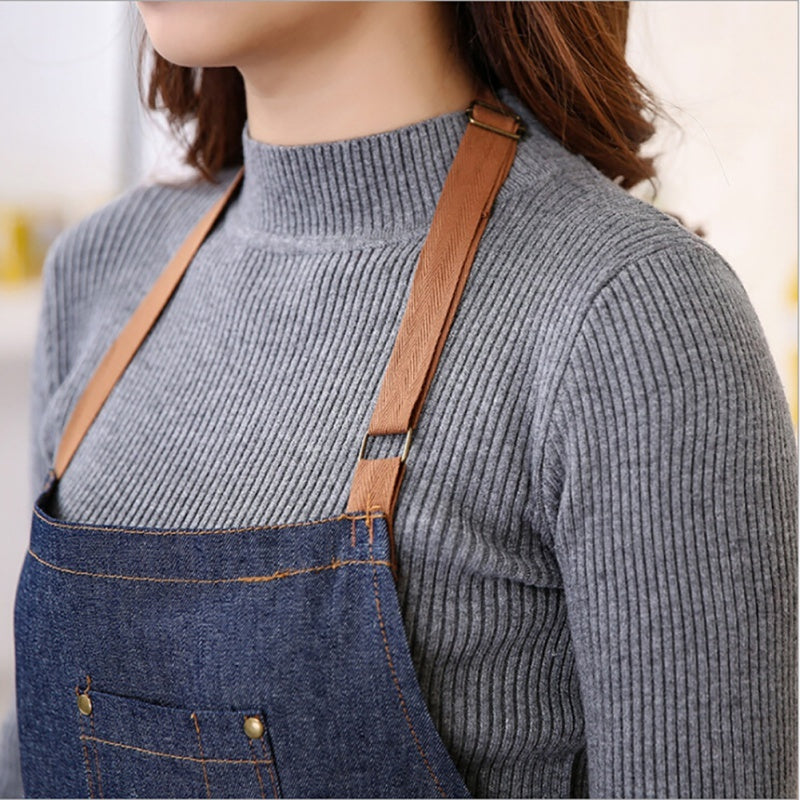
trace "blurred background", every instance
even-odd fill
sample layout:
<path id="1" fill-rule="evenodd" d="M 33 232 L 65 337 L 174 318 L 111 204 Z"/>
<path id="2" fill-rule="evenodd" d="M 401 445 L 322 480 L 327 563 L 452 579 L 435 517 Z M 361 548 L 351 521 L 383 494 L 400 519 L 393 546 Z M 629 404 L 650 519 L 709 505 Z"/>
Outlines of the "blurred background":
<path id="1" fill-rule="evenodd" d="M 187 173 L 162 120 L 143 114 L 137 94 L 135 67 L 138 38 L 138 13 L 132 2 L 0 2 L 0 417 L 0 501 L 4 555 L 0 561 L 0 716 L 14 703 L 13 606 L 17 579 L 27 545 L 32 492 L 28 466 L 28 379 L 40 297 L 39 274 L 43 257 L 55 234 L 136 183 Z M 645 153 L 662 153 L 657 162 L 661 184 L 656 197 L 646 183 L 631 193 L 681 218 L 689 228 L 702 227 L 706 238 L 738 273 L 762 322 L 778 368 L 797 429 L 797 51 L 798 5 L 792 1 L 654 2 L 632 2 L 628 54 L 630 64 L 662 100 L 677 124 L 664 123 Z"/>

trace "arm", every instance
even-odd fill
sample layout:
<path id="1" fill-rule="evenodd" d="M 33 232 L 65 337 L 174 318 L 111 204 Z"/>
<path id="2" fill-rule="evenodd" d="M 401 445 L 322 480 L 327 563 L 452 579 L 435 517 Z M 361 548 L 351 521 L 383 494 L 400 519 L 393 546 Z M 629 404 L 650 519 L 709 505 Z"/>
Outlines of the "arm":
<path id="1" fill-rule="evenodd" d="M 742 286 L 723 258 L 705 244 L 693 243 L 657 253 L 617 274 L 598 292 L 575 341 L 561 384 L 547 442 L 561 485 L 551 492 L 553 547 L 561 568 L 585 716 L 590 796 L 789 797 L 797 794 L 797 564 L 797 451 L 787 403 L 761 328 Z"/>
<path id="2" fill-rule="evenodd" d="M 51 466 L 54 454 L 49 446 L 46 428 L 46 414 L 47 408 L 62 379 L 58 366 L 58 350 L 65 344 L 58 340 L 63 336 L 58 323 L 58 309 L 56 283 L 59 265 L 64 259 L 66 234 L 62 233 L 50 246 L 42 271 L 42 298 L 31 368 L 29 441 L 31 494 L 32 503 L 41 491 Z"/>
<path id="3" fill-rule="evenodd" d="M 19 745 L 15 707 L 13 703 L 4 717 L 0 729 L 0 797 L 7 798 L 18 798 L 23 797 Z"/>
<path id="4" fill-rule="evenodd" d="M 54 360 L 56 307 L 54 287 L 56 262 L 60 251 L 58 240 L 50 246 L 43 269 L 43 298 L 37 330 L 37 336 L 33 357 L 30 402 L 30 422 L 31 504 L 42 488 L 50 466 L 50 458 L 43 437 L 43 422 L 46 406 L 57 385 Z M 0 724 L 0 797 L 22 797 L 23 793 L 16 711 L 16 698 L 13 693 L 9 700 L 9 707 Z"/>

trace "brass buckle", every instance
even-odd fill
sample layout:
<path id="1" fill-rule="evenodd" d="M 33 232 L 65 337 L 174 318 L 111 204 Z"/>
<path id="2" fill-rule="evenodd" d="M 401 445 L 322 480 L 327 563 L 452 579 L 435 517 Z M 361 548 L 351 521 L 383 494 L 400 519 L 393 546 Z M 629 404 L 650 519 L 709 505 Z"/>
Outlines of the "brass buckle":
<path id="1" fill-rule="evenodd" d="M 407 430 L 403 452 L 400 458 L 401 463 L 405 462 L 410 448 L 412 427 Z M 358 457 L 359 460 L 364 459 L 364 452 L 365 454 L 367 440 L 370 435 L 374 436 L 379 435 L 397 435 L 395 434 L 371 434 L 369 432 L 365 433 L 359 452 Z"/>
<path id="2" fill-rule="evenodd" d="M 515 140 L 519 140 L 524 133 L 526 129 L 520 116 L 505 109 L 488 103 L 482 100 L 476 99 L 469 105 L 465 111 L 468 118 L 468 122 L 483 128 Z M 475 105 L 480 105 L 488 109 L 509 117 L 513 118 L 518 126 L 518 132 L 510 132 L 477 120 L 473 116 L 473 109 Z"/>

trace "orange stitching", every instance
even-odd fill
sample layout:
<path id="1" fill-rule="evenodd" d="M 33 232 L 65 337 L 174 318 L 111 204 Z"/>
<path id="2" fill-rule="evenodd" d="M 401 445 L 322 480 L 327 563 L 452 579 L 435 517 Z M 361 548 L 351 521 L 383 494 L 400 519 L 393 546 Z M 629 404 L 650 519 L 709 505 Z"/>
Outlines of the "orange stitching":
<path id="1" fill-rule="evenodd" d="M 79 728 L 80 732 L 79 737 L 83 750 L 90 798 L 95 798 L 94 785 L 89 758 L 88 749 L 85 741 L 83 738 L 83 731 L 84 723 L 83 718 L 85 715 L 79 711 Z M 78 685 L 75 688 L 76 697 L 80 695 L 80 689 Z"/>
<path id="2" fill-rule="evenodd" d="M 211 794 L 204 754 L 202 745 L 202 741 L 200 732 L 199 721 L 196 712 L 192 712 L 190 716 L 194 723 L 195 728 L 198 741 L 198 745 L 200 754 L 204 780 L 207 794 L 207 798 L 211 798 Z"/>
<path id="3" fill-rule="evenodd" d="M 356 519 L 357 518 L 353 517 L 351 527 L 351 545 L 354 549 L 356 546 Z"/>
<path id="4" fill-rule="evenodd" d="M 377 576 L 377 570 L 373 568 L 373 581 L 375 601 L 380 629 L 383 640 L 387 662 L 397 693 L 402 711 L 415 744 L 428 772 L 436 786 L 439 793 L 443 798 L 447 796 L 429 762 L 425 752 L 415 730 L 407 708 L 398 677 L 391 657 L 385 625 L 380 606 Z"/>
<path id="5" fill-rule="evenodd" d="M 190 530 L 173 529 L 159 530 L 154 531 L 150 530 L 108 526 L 93 526 L 48 519 L 43 516 L 35 506 L 33 512 L 36 517 L 49 526 L 63 529 L 109 533 L 122 533 L 159 536 L 188 535 L 232 534 L 310 526 L 328 522 L 333 522 L 345 519 L 357 520 L 366 518 L 364 514 L 354 516 L 348 513 L 344 513 L 333 517 L 323 518 L 314 520 L 268 526 L 258 526 L 231 528 Z"/>
<path id="6" fill-rule="evenodd" d="M 265 576 L 244 576 L 229 578 L 207 579 L 183 578 L 160 578 L 149 576 L 97 573 L 73 569 L 56 565 L 43 559 L 29 547 L 27 552 L 41 564 L 49 568 L 62 572 L 78 576 L 160 583 L 199 584 L 216 584 L 240 582 L 247 583 L 260 583 L 273 581 L 304 574 L 315 573 L 351 566 L 366 565 L 374 565 L 390 566 L 389 561 L 363 560 L 347 560 L 341 561 L 334 559 L 330 564 L 298 569 L 281 571 Z"/>
<path id="7" fill-rule="evenodd" d="M 279 794 L 277 786 L 277 780 L 273 768 L 273 764 L 268 764 L 267 769 L 270 779 L 272 785 L 273 793 L 273 798 L 278 798 Z"/>
<path id="8" fill-rule="evenodd" d="M 99 753 L 96 743 L 94 743 L 93 747 L 97 772 L 97 785 L 98 797 L 103 798 L 102 784 L 102 780 L 99 759 Z M 92 737 L 93 738 L 96 732 L 94 722 L 94 708 L 92 707 L 89 716 L 91 725 Z M 87 680 L 86 694 L 89 696 L 91 684 L 91 677 L 87 674 L 86 678 Z"/>
<path id="9" fill-rule="evenodd" d="M 382 505 L 368 505 L 368 507 L 364 518 L 369 532 L 368 542 L 372 546 L 374 539 L 373 521 L 378 518 L 382 517 L 387 520 L 387 524 L 391 524 L 389 518 L 382 510 Z"/>
<path id="10" fill-rule="evenodd" d="M 270 779 L 272 785 L 273 795 L 274 798 L 278 798 L 279 794 L 277 784 L 277 779 L 273 769 L 272 760 L 267 765 L 267 769 Z M 267 759 L 269 758 L 263 737 L 260 739 L 263 756 Z"/>
<path id="11" fill-rule="evenodd" d="M 265 800 L 264 786 L 263 782 L 257 762 L 257 758 L 254 745 L 253 740 L 248 737 L 250 751 L 251 751 L 254 766 L 260 789 L 262 799 Z"/>
<path id="12" fill-rule="evenodd" d="M 81 735 L 81 738 L 94 741 L 98 743 L 129 749 L 156 756 L 196 762 L 234 764 L 253 764 L 252 759 L 231 759 L 209 758 L 201 759 L 194 756 L 188 756 L 152 750 L 119 742 L 112 741 L 90 736 Z M 258 764 L 268 764 L 273 763 L 270 761 L 257 760 Z"/>

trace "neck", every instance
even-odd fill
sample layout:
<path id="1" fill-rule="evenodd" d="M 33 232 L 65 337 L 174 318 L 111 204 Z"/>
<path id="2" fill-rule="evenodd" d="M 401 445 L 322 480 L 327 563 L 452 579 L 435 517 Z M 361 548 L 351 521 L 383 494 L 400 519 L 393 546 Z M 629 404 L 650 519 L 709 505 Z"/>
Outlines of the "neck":
<path id="1" fill-rule="evenodd" d="M 301 145 L 349 139 L 396 129 L 431 117 L 464 109 L 475 95 L 478 84 L 456 53 L 447 3 L 384 3 L 352 3 L 352 13 L 319 14 L 305 31 L 301 48 L 295 42 L 289 46 L 264 48 L 237 64 L 245 83 L 249 135 L 256 141 L 278 145 Z"/>

